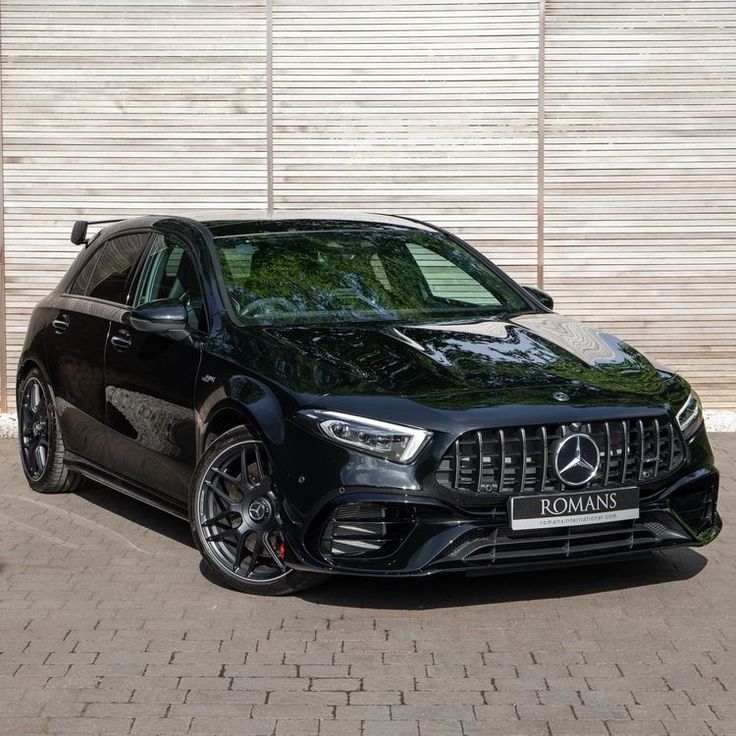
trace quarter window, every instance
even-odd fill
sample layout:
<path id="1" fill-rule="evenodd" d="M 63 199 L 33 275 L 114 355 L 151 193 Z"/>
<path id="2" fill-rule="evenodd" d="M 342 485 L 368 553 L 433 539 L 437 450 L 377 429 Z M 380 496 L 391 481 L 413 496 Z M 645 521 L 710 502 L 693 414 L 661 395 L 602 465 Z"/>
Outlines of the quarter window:
<path id="1" fill-rule="evenodd" d="M 68 290 L 68 294 L 80 295 L 84 295 L 91 276 L 96 266 L 100 254 L 97 252 L 87 260 L 85 264 L 78 273 Z"/>

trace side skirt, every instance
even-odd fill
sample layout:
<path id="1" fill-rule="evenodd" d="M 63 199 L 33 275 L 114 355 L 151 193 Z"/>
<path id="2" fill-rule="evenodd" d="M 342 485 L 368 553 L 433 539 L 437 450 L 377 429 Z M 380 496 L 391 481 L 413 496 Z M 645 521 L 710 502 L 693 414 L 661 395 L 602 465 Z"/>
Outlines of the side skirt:
<path id="1" fill-rule="evenodd" d="M 185 521 L 189 521 L 189 515 L 186 506 L 171 499 L 158 495 L 154 491 L 132 483 L 128 480 L 113 474 L 108 471 L 89 464 L 80 458 L 75 456 L 66 460 L 66 465 L 72 470 L 91 480 L 135 499 Z"/>

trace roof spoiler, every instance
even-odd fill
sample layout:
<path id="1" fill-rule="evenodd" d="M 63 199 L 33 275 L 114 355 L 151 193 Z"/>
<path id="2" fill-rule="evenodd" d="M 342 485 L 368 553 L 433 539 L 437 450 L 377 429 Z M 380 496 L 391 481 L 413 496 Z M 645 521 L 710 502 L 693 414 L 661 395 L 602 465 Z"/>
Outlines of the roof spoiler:
<path id="1" fill-rule="evenodd" d="M 108 224 L 122 221 L 122 217 L 117 219 L 96 221 L 85 221 L 81 220 L 75 221 L 70 238 L 71 242 L 76 245 L 87 245 L 89 241 L 87 238 L 88 225 Z"/>

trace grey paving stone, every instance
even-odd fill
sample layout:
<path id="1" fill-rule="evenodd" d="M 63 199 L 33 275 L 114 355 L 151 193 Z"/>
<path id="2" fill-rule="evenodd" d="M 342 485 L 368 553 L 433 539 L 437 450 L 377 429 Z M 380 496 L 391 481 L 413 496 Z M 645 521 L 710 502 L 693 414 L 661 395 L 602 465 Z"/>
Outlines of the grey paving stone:
<path id="1" fill-rule="evenodd" d="M 736 517 L 736 435 L 712 435 L 722 474 L 721 509 L 727 524 L 721 539 L 706 549 L 676 551 L 626 563 L 478 579 L 440 578 L 412 581 L 338 579 L 305 594 L 276 601 L 242 595 L 213 585 L 203 576 L 185 524 L 97 486 L 78 494 L 42 497 L 32 493 L 23 481 L 12 440 L 0 444 L 0 734 L 118 735 L 367 736 L 736 736 L 736 538 L 729 521 Z"/>

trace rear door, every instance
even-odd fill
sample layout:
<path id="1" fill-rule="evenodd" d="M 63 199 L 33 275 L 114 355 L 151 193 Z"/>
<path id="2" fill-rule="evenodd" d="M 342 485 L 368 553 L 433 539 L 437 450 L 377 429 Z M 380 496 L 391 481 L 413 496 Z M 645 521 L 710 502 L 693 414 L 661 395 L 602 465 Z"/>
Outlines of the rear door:
<path id="1" fill-rule="evenodd" d="M 120 314 L 112 320 L 106 352 L 105 375 L 105 413 L 113 469 L 119 474 L 149 488 L 181 501 L 185 501 L 189 482 L 196 460 L 196 434 L 194 395 L 200 360 L 202 339 L 206 333 L 208 324 L 201 279 L 196 261 L 185 242 L 172 234 L 156 233 L 135 285 L 131 306 L 135 307 L 159 299 L 177 299 L 186 306 L 189 314 L 189 337 L 175 339 L 167 335 L 140 332 L 126 325 Z"/>
<path id="2" fill-rule="evenodd" d="M 104 356 L 111 319 L 119 317 L 125 310 L 133 274 L 151 233 L 140 232 L 111 238 L 92 251 L 65 293 L 56 298 L 52 305 L 51 322 L 47 325 L 45 338 L 47 371 L 56 397 L 56 404 L 64 440 L 67 449 L 98 465 L 109 467 L 105 428 L 104 375 Z"/>

